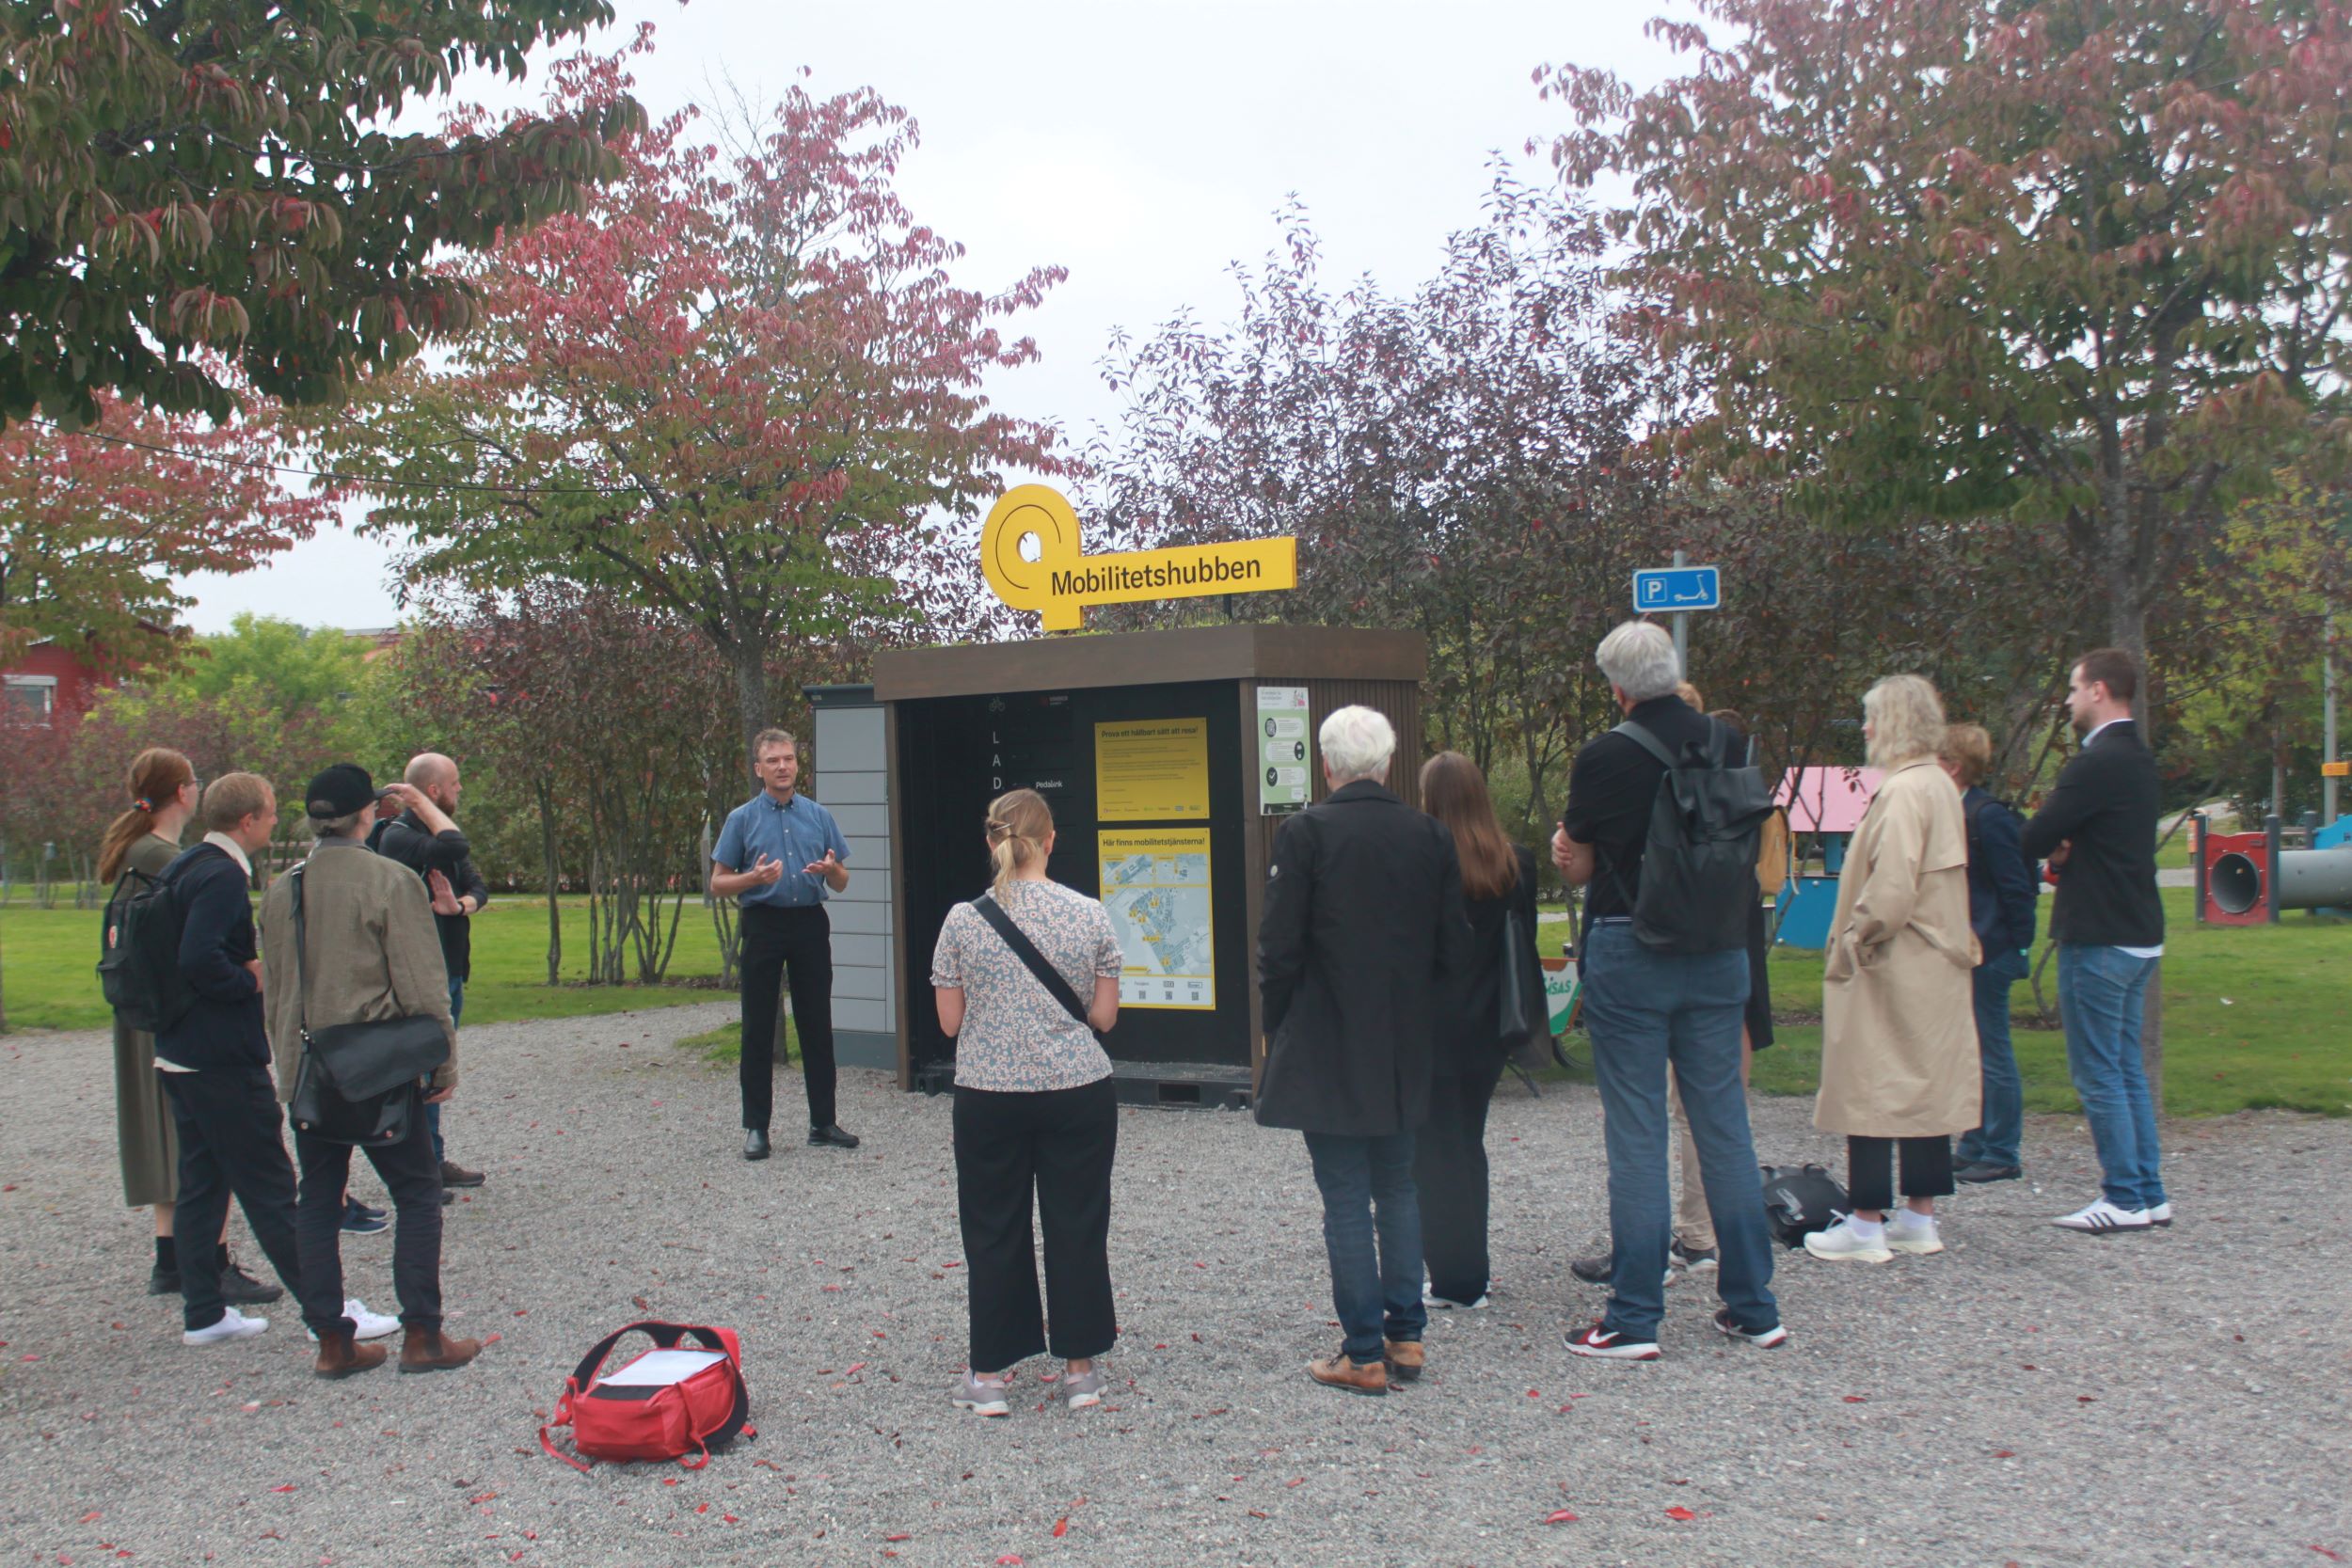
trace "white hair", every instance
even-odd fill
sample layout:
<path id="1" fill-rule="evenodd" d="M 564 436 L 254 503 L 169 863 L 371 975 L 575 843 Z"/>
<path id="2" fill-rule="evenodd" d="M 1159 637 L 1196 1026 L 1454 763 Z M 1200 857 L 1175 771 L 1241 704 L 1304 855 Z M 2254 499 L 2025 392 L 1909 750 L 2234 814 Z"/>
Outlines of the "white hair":
<path id="1" fill-rule="evenodd" d="M 1396 747 L 1396 736 L 1390 721 L 1378 711 L 1359 705 L 1337 708 L 1323 721 L 1318 732 L 1318 744 L 1334 786 L 1359 780 L 1383 781 Z"/>
<path id="2" fill-rule="evenodd" d="M 1664 628 L 1651 622 L 1635 621 L 1619 625 L 1600 641 L 1595 658 L 1603 674 L 1629 699 L 1637 703 L 1675 694 L 1683 678 L 1672 638 Z"/>

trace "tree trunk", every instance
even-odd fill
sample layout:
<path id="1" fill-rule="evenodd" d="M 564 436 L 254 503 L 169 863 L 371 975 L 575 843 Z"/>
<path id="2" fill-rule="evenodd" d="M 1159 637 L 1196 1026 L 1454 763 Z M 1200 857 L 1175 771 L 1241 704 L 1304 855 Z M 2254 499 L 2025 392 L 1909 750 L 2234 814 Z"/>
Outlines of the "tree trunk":
<path id="1" fill-rule="evenodd" d="M 551 782 L 543 775 L 533 783 L 541 826 L 544 887 L 549 924 L 549 942 L 547 956 L 548 987 L 555 987 L 561 984 L 562 938 L 556 827 Z"/>
<path id="2" fill-rule="evenodd" d="M 744 746 L 741 776 L 748 778 L 755 752 L 754 736 L 775 721 L 765 664 L 765 650 L 748 640 L 737 640 L 730 653 L 736 679 L 739 719 Z"/>

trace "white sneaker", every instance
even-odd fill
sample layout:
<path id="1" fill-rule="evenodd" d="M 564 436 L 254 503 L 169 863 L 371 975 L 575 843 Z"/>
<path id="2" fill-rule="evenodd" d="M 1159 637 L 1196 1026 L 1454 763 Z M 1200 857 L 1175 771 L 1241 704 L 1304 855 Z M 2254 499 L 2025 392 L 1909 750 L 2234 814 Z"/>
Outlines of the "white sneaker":
<path id="1" fill-rule="evenodd" d="M 402 1327 L 399 1318 L 372 1312 L 359 1298 L 347 1298 L 343 1305 L 343 1314 L 356 1324 L 355 1339 L 362 1341 L 387 1338 Z M 311 1343 L 317 1343 L 317 1337 L 315 1330 L 305 1330 Z"/>
<path id="2" fill-rule="evenodd" d="M 220 1321 L 203 1328 L 183 1331 L 183 1343 L 189 1346 L 201 1346 L 255 1337 L 266 1331 L 269 1320 L 262 1317 L 245 1317 L 234 1307 L 225 1307 Z"/>
<path id="3" fill-rule="evenodd" d="M 2173 1223 L 2173 1210 L 2169 1200 L 2159 1203 L 2148 1212 L 2150 1222 L 2153 1227 L 2168 1227 Z"/>
<path id="4" fill-rule="evenodd" d="M 1886 1262 L 1892 1258 L 1882 1226 L 1882 1238 L 1866 1239 L 1854 1230 L 1851 1216 L 1840 1216 L 1832 1226 L 1821 1231 L 1807 1233 L 1804 1238 L 1805 1250 L 1814 1257 L 1827 1260 L 1851 1260 L 1869 1262 Z"/>
<path id="5" fill-rule="evenodd" d="M 1484 1309 L 1489 1306 L 1489 1297 L 1483 1293 L 1473 1300 L 1467 1302 L 1459 1302 L 1436 1294 L 1425 1288 L 1423 1297 L 1424 1306 L 1431 1310 L 1468 1310 Z"/>
<path id="6" fill-rule="evenodd" d="M 2121 1209 L 2102 1196 L 2082 1209 L 2050 1222 L 2057 1227 L 2086 1234 L 2105 1235 L 2150 1228 L 2155 1223 L 2148 1211 Z"/>
<path id="7" fill-rule="evenodd" d="M 1929 1255 L 1944 1250 L 1934 1216 L 1919 1214 L 1906 1208 L 1898 1212 L 1883 1227 L 1885 1245 L 1892 1250 L 1915 1255 Z"/>

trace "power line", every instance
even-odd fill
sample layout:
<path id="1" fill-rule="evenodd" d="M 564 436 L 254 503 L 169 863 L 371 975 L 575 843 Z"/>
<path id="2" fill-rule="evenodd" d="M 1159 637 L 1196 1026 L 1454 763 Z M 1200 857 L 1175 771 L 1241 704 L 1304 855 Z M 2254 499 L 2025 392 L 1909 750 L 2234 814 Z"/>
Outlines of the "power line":
<path id="1" fill-rule="evenodd" d="M 28 421 L 72 437 L 102 440 L 190 460 L 277 474 L 329 480 L 373 489 L 391 487 L 430 490 L 446 493 L 475 492 L 515 496 L 614 495 L 635 493 L 636 486 L 589 487 L 549 487 L 403 479 L 389 476 L 354 474 L 269 463 L 210 452 L 196 451 L 97 430 L 70 430 L 45 419 L 36 418 Z"/>

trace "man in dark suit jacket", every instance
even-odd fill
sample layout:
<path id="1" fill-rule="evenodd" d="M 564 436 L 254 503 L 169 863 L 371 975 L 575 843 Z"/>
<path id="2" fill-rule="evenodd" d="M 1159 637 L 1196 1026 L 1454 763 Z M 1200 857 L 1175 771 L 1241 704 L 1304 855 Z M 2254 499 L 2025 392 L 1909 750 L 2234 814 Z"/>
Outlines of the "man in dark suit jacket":
<path id="1" fill-rule="evenodd" d="M 185 1014 L 157 1033 L 156 1069 L 173 1117 L 180 1148 L 177 1229 L 183 1306 L 183 1343 L 201 1345 L 259 1335 L 268 1327 L 267 1318 L 245 1316 L 222 1299 L 220 1237 L 233 1192 L 259 1243 L 286 1287 L 298 1289 L 299 1272 L 294 1226 L 296 1182 L 282 1139 L 282 1117 L 273 1080 L 262 1003 L 262 973 L 249 896 L 250 855 L 268 846 L 277 823 L 277 803 L 269 783 L 251 773 L 230 773 L 205 789 L 199 809 L 209 832 L 165 868 L 161 879 L 171 886 L 183 913 L 178 967 L 195 1000 Z"/>
<path id="2" fill-rule="evenodd" d="M 1268 1048 L 1255 1110 L 1260 1124 L 1303 1131 L 1323 1200 L 1335 1308 L 1345 1337 L 1339 1353 L 1308 1368 L 1315 1381 L 1359 1393 L 1385 1394 L 1391 1373 L 1406 1382 L 1420 1375 L 1426 1314 L 1421 1286 L 1422 1248 L 1413 1167 L 1416 1128 L 1428 1117 L 1433 1026 L 1443 980 L 1466 962 L 1470 941 L 1459 864 L 1449 829 L 1407 806 L 1382 785 L 1396 745 L 1392 725 L 1373 709 L 1350 706 L 1328 715 L 1317 735 L 1329 797 L 1285 824 L 1277 841 L 1259 936 L 1260 986 Z"/>
<path id="3" fill-rule="evenodd" d="M 2158 1133 L 2140 1046 L 2144 994 L 2162 956 L 2165 922 L 2153 867 L 2160 785 L 2154 762 L 2130 714 L 2140 676 L 2136 660 L 2121 650 L 2102 649 L 2083 657 L 2072 673 L 2068 701 L 2071 720 L 2084 737 L 2082 748 L 2063 768 L 2052 793 L 2020 835 L 2026 856 L 2049 860 L 2059 874 L 2051 930 L 2058 947 L 2058 976 L 2070 1069 L 2104 1169 L 2102 1196 L 2054 1224 L 2075 1231 L 2101 1234 L 2169 1225 L 2173 1216 L 2161 1181 Z"/>

